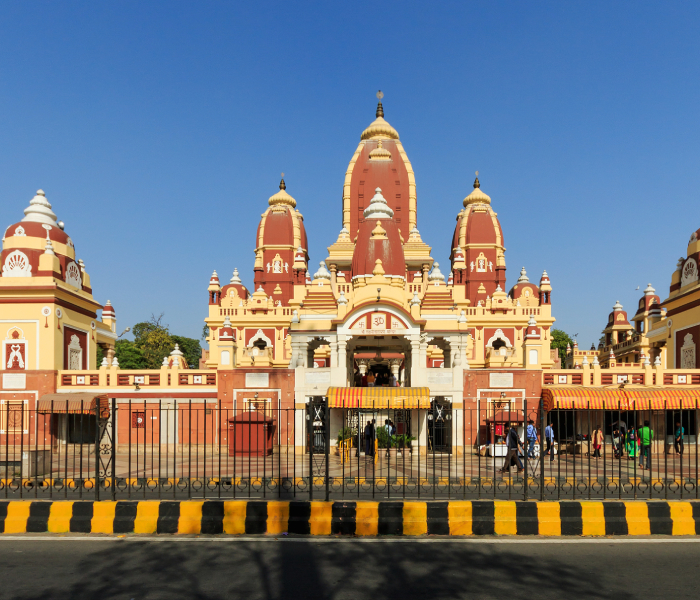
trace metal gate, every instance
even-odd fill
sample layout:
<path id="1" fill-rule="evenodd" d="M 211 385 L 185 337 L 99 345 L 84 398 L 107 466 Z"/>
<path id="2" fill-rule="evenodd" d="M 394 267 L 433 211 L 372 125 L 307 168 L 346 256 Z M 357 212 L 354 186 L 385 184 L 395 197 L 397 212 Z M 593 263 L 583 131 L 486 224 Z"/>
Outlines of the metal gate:
<path id="1" fill-rule="evenodd" d="M 312 397 L 308 403 L 306 419 L 307 421 L 307 450 L 311 450 L 313 454 L 323 454 L 326 450 L 326 420 L 329 418 L 326 399 L 322 397 Z"/>
<path id="2" fill-rule="evenodd" d="M 430 452 L 451 454 L 452 450 L 452 406 L 450 401 L 442 397 L 436 397 L 431 400 L 430 409 L 428 413 L 428 448 Z"/>

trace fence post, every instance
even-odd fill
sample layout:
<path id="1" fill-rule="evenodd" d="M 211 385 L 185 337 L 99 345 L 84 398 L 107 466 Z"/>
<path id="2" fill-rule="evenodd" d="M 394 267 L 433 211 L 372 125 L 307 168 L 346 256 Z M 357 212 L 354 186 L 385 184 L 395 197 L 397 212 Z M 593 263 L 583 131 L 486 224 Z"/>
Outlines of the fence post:
<path id="1" fill-rule="evenodd" d="M 112 429 L 111 436 L 112 440 L 111 451 L 111 490 L 112 500 L 116 502 L 116 450 L 117 430 L 116 407 L 116 398 L 112 397 L 111 413 L 112 419 Z"/>
<path id="2" fill-rule="evenodd" d="M 540 477 L 540 500 L 544 501 L 544 489 L 545 481 L 544 470 L 545 458 L 544 460 L 545 452 L 545 444 L 546 442 L 545 427 L 544 406 L 543 397 L 540 400 L 540 419 L 541 423 L 540 442 L 540 453 L 539 457 Z M 553 446 L 550 452 L 554 451 Z"/>
<path id="3" fill-rule="evenodd" d="M 525 458 L 524 467 L 524 475 L 523 498 L 524 500 L 528 500 L 528 475 L 529 441 L 527 435 L 528 418 L 527 407 L 527 397 L 524 401 L 523 411 L 525 430 L 525 443 L 524 460 Z"/>
<path id="4" fill-rule="evenodd" d="M 100 462 L 101 464 L 100 455 L 100 427 L 99 423 L 100 409 L 100 400 L 98 397 L 95 408 L 96 422 L 95 454 L 95 500 L 100 501 Z"/>
<path id="5" fill-rule="evenodd" d="M 330 446 L 330 410 L 328 407 L 328 401 L 327 398 L 324 408 L 324 435 L 325 441 L 324 445 L 325 455 L 325 501 L 329 501 L 329 468 Z"/>
<path id="6" fill-rule="evenodd" d="M 308 400 L 307 409 L 307 440 L 309 448 L 309 500 L 313 501 L 313 452 L 314 446 L 313 413 L 314 409 L 313 404 L 313 398 Z"/>

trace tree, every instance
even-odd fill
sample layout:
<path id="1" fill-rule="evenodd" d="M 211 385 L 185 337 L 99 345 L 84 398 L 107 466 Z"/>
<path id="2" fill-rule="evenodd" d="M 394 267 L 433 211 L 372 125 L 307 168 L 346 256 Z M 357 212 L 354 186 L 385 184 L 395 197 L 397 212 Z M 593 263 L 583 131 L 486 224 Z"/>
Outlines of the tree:
<path id="1" fill-rule="evenodd" d="M 118 340 L 115 345 L 115 355 L 118 360 L 121 369 L 142 369 L 147 368 L 147 363 L 143 351 L 132 342 L 128 340 Z"/>
<path id="2" fill-rule="evenodd" d="M 146 364 L 146 368 L 153 369 L 159 369 L 163 362 L 163 359 L 171 353 L 174 348 L 175 343 L 169 333 L 168 326 L 162 323 L 163 313 L 158 316 L 152 315 L 150 321 L 138 323 L 133 327 L 133 333 L 135 338 L 134 345 L 141 350 Z"/>
<path id="3" fill-rule="evenodd" d="M 101 365 L 104 357 L 104 352 L 101 346 L 100 345 L 96 345 L 96 364 L 98 369 Z"/>
<path id="4" fill-rule="evenodd" d="M 171 335 L 172 340 L 179 345 L 179 348 L 183 353 L 189 369 L 199 369 L 199 363 L 202 353 L 202 349 L 199 341 L 191 338 L 175 335 Z"/>
<path id="5" fill-rule="evenodd" d="M 551 329 L 551 348 L 555 348 L 558 349 L 559 356 L 563 369 L 566 361 L 566 351 L 567 345 L 573 346 L 573 340 L 567 333 L 559 329 Z"/>

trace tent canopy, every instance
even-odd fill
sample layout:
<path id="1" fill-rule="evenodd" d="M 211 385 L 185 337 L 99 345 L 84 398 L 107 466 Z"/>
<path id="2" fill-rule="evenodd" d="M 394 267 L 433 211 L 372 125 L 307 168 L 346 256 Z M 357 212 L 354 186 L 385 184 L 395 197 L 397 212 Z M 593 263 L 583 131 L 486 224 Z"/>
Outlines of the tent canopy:
<path id="1" fill-rule="evenodd" d="M 103 395 L 85 392 L 75 392 L 77 393 L 59 394 L 43 394 L 37 403 L 37 412 L 45 414 L 54 413 L 71 413 L 76 414 L 85 413 L 96 414 L 96 410 L 99 400 L 100 406 L 109 410 L 107 396 Z"/>
<path id="2" fill-rule="evenodd" d="M 328 407 L 333 408 L 397 409 L 430 408 L 430 392 L 428 387 L 330 387 L 327 394 L 328 398 Z"/>
<path id="3" fill-rule="evenodd" d="M 544 408 L 547 411 L 557 408 L 562 409 L 589 409 L 622 410 L 664 410 L 693 409 L 700 408 L 700 388 L 615 388 L 593 387 L 563 386 L 546 386 L 542 393 Z"/>

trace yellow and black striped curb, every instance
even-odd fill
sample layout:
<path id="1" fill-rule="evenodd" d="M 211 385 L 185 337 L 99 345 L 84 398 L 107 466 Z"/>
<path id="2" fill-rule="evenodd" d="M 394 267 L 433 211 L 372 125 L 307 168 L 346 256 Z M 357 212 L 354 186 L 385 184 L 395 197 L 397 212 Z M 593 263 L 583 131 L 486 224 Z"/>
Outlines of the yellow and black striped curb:
<path id="1" fill-rule="evenodd" d="M 281 534 L 334 535 L 338 534 L 368 536 L 381 535 L 533 535 L 556 536 L 658 535 L 700 535 L 700 502 L 671 501 L 537 502 L 509 501 L 355 502 L 231 501 L 206 500 L 202 501 L 54 501 L 0 501 L 0 533 L 34 533 L 173 534 Z"/>

